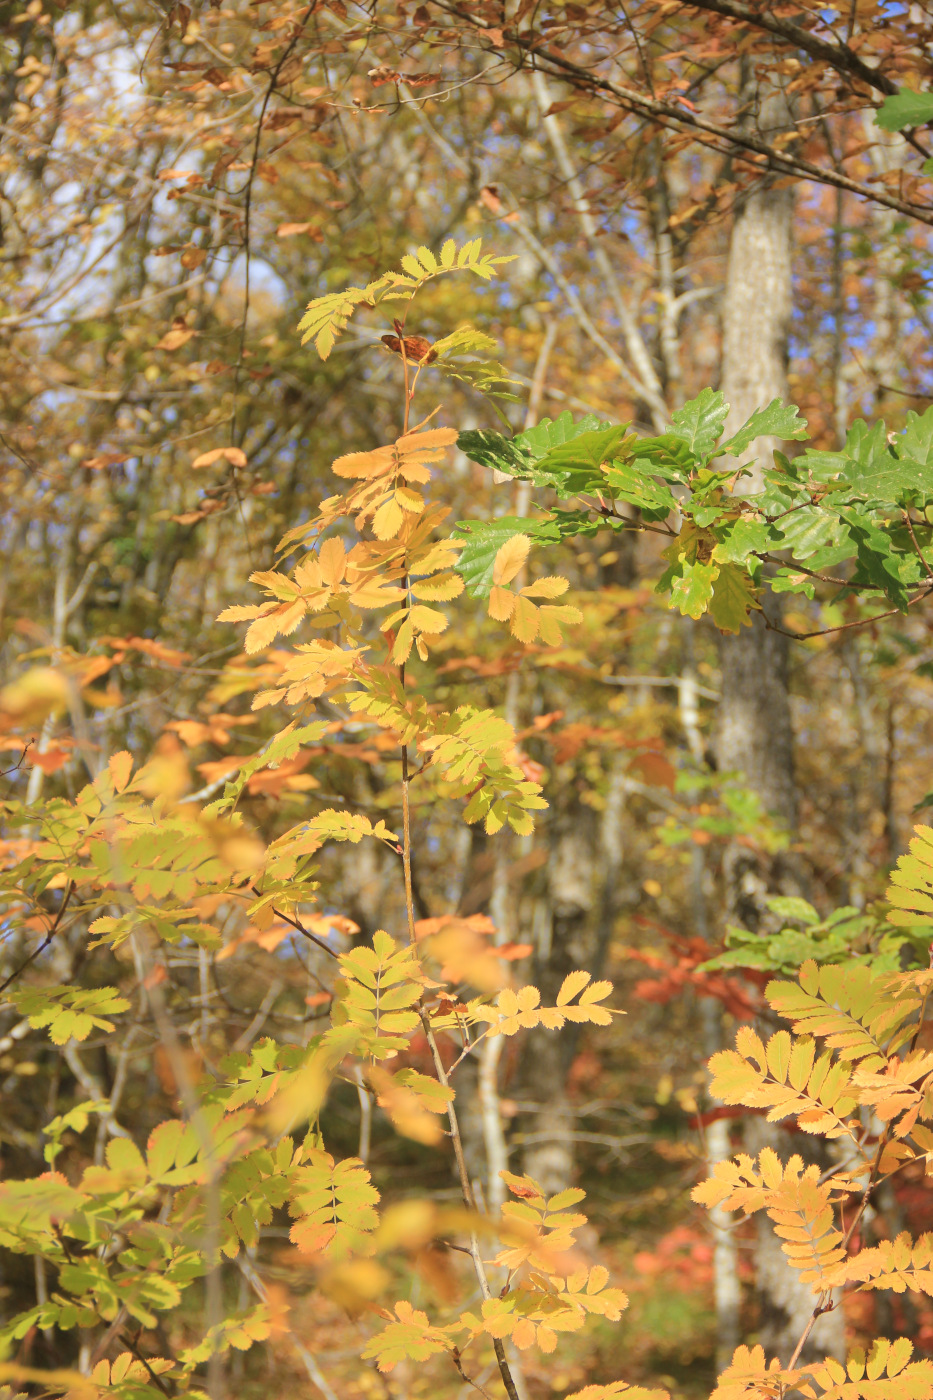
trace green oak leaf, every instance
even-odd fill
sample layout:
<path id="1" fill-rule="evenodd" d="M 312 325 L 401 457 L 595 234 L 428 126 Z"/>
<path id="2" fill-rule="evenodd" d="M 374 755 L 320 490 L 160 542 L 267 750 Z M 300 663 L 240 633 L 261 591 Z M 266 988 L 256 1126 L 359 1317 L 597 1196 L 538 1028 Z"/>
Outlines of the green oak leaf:
<path id="1" fill-rule="evenodd" d="M 807 926 L 820 923 L 820 915 L 809 902 L 798 896 L 775 896 L 767 900 L 768 909 L 782 919 L 797 921 Z"/>
<path id="2" fill-rule="evenodd" d="M 933 464 L 927 464 L 907 458 L 898 460 L 890 451 L 885 456 L 880 454 L 871 462 L 854 461 L 846 464 L 842 478 L 852 487 L 848 494 L 882 506 L 916 504 L 923 505 L 933 499 Z"/>
<path id="3" fill-rule="evenodd" d="M 789 547 L 797 559 L 805 559 L 833 540 L 840 530 L 840 524 L 834 514 L 814 506 L 807 506 L 791 512 L 774 522 L 773 528 L 780 533 L 780 547 Z"/>
<path id="4" fill-rule="evenodd" d="M 684 508 L 684 513 L 690 516 L 698 528 L 704 528 L 715 524 L 720 521 L 725 511 L 730 507 L 719 500 L 710 501 L 701 499 L 698 504 L 695 497 L 694 502 L 689 509 L 685 503 Z"/>
<path id="5" fill-rule="evenodd" d="M 554 420 L 545 417 L 537 424 L 510 438 L 499 432 L 488 430 L 468 430 L 458 436 L 458 447 L 470 460 L 512 476 L 531 477 L 534 464 L 578 439 L 601 433 L 613 434 L 619 441 L 626 435 L 625 427 L 606 423 L 590 413 L 575 421 L 568 410 Z M 572 455 L 545 465 L 562 470 L 572 466 L 593 465 L 583 457 L 578 462 Z M 557 484 L 544 477 L 536 482 L 541 485 Z M 595 462 L 596 470 L 601 462 Z"/>
<path id="6" fill-rule="evenodd" d="M 908 411 L 904 431 L 896 440 L 895 445 L 899 455 L 908 458 L 923 465 L 933 464 L 933 406 L 920 415 L 912 410 Z"/>
<path id="7" fill-rule="evenodd" d="M 802 440 L 808 437 L 806 420 L 800 419 L 798 408 L 794 405 L 785 405 L 781 399 L 775 398 L 767 407 L 756 411 L 732 438 L 718 447 L 717 455 L 730 454 L 737 457 L 756 439 L 763 436 L 776 438 L 781 441 Z"/>
<path id="8" fill-rule="evenodd" d="M 461 551 L 456 570 L 463 578 L 468 592 L 472 597 L 488 597 L 492 585 L 492 574 L 496 553 L 514 535 L 523 534 L 540 543 L 556 542 L 560 537 L 560 529 L 553 521 L 510 517 L 503 517 L 491 521 L 469 520 L 456 522 L 456 534 L 466 537 L 467 542 Z"/>
<path id="9" fill-rule="evenodd" d="M 709 603 L 709 611 L 715 625 L 721 632 L 738 633 L 743 625 L 750 625 L 750 611 L 759 608 L 751 583 L 746 572 L 737 564 L 725 564 L 720 568 L 713 585 L 712 597 Z"/>
<path id="10" fill-rule="evenodd" d="M 666 480 L 679 483 L 686 482 L 698 465 L 697 458 L 683 439 L 672 432 L 658 437 L 639 440 L 634 449 L 633 467 L 639 470 L 649 472 Z"/>
<path id="11" fill-rule="evenodd" d="M 527 475 L 531 465 L 530 457 L 515 440 L 493 430 L 470 430 L 459 434 L 457 447 L 471 460 L 482 466 L 494 469 L 513 476 Z"/>
<path id="12" fill-rule="evenodd" d="M 652 518 L 663 518 L 675 509 L 678 503 L 668 487 L 656 481 L 654 477 L 639 468 L 639 464 L 617 460 L 605 470 L 605 483 L 616 497 L 650 514 Z"/>
<path id="13" fill-rule="evenodd" d="M 802 594 L 812 600 L 815 594 L 815 581 L 812 577 L 795 571 L 791 568 L 781 568 L 770 581 L 771 590 L 776 593 L 785 593 Z"/>
<path id="14" fill-rule="evenodd" d="M 729 409 L 721 392 L 706 388 L 698 396 L 673 413 L 670 435 L 683 441 L 697 458 L 706 458 L 711 454 L 722 432 Z"/>
<path id="15" fill-rule="evenodd" d="M 705 563 L 696 562 L 692 563 L 684 560 L 681 565 L 679 574 L 675 574 L 670 584 L 670 606 L 696 620 L 700 618 L 707 609 L 713 594 L 713 588 L 720 571 L 719 565 L 713 562 Z"/>
<path id="16" fill-rule="evenodd" d="M 727 526 L 723 536 L 713 551 L 713 558 L 721 563 L 736 564 L 743 563 L 751 553 L 763 553 L 773 546 L 771 527 L 766 523 L 747 518 L 740 518 Z"/>
<path id="17" fill-rule="evenodd" d="M 849 482 L 861 476 L 869 478 L 886 467 L 895 458 L 888 443 L 884 422 L 878 422 L 872 427 L 859 418 L 849 428 L 844 446 L 839 452 L 809 449 L 797 459 L 799 466 L 809 472 L 814 481 L 837 483 L 840 479 Z"/>
<path id="18" fill-rule="evenodd" d="M 901 577 L 899 557 L 893 551 L 891 539 L 885 531 L 878 528 L 868 517 L 854 511 L 841 511 L 840 515 L 849 527 L 850 532 L 856 545 L 858 569 L 864 580 L 884 593 L 891 603 L 901 611 L 907 611 L 908 594 Z M 860 580 L 857 574 L 852 582 L 858 584 Z"/>
<path id="19" fill-rule="evenodd" d="M 587 469 L 592 473 L 598 472 L 603 463 L 611 459 L 628 437 L 634 443 L 634 438 L 623 425 L 615 425 L 585 432 L 551 448 L 536 464 L 536 470 L 541 473 L 549 472 L 560 473 L 573 469 Z"/>
<path id="20" fill-rule="evenodd" d="M 536 461 L 544 457 L 553 449 L 571 441 L 580 436 L 601 429 L 609 429 L 612 425 L 593 414 L 584 415 L 581 419 L 575 420 L 569 410 L 565 410 L 557 419 L 543 418 L 534 426 L 524 430 L 515 437 L 514 441 Z"/>
<path id="21" fill-rule="evenodd" d="M 908 89 L 904 89 L 886 97 L 875 118 L 875 124 L 885 131 L 896 132 L 912 127 L 923 125 L 933 120 L 933 92 L 918 93 Z"/>

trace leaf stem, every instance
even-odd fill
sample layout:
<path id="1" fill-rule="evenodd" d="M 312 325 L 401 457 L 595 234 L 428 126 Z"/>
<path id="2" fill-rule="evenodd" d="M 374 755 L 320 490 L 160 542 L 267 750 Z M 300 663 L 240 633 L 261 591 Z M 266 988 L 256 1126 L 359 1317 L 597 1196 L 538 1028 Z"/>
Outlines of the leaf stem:
<path id="1" fill-rule="evenodd" d="M 883 1154 L 893 1128 L 893 1119 L 885 1127 L 879 1140 L 867 1182 L 852 1220 L 843 1235 L 842 1246 L 846 1250 L 866 1210 L 871 1193 L 879 1183 L 878 1172 Z M 832 1310 L 835 1305 L 830 1297 L 831 1290 L 825 1290 L 820 1296 L 788 1364 L 788 1369 L 793 1369 L 807 1340 L 819 1316 Z M 923 1025 L 930 993 L 928 988 L 919 1007 L 917 1027 L 910 1041 L 908 1054 L 914 1050 Z"/>
<path id="2" fill-rule="evenodd" d="M 404 387 L 403 436 L 409 432 L 409 421 L 412 396 L 413 391 L 410 387 L 409 378 L 409 370 L 405 344 L 404 326 L 397 327 L 400 351 L 403 365 Z"/>
<path id="3" fill-rule="evenodd" d="M 402 856 L 405 887 L 405 901 L 410 945 L 414 945 L 416 941 L 411 860 L 410 786 L 411 779 L 407 744 L 403 743 L 401 747 L 402 791 Z M 402 682 L 404 686 L 404 667 L 402 667 Z"/>

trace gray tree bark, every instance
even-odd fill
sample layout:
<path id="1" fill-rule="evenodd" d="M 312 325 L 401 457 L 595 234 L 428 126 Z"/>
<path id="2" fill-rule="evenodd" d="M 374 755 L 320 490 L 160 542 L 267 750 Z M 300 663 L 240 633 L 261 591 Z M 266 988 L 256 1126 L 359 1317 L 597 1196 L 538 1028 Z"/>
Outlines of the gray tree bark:
<path id="1" fill-rule="evenodd" d="M 787 394 L 787 363 L 792 294 L 792 238 L 793 190 L 766 177 L 745 197 L 736 215 L 731 240 L 723 309 L 722 389 L 731 407 L 725 433 L 732 433 L 757 409 Z M 741 771 L 766 808 L 793 833 L 798 819 L 789 698 L 787 639 L 766 627 L 765 619 L 779 620 L 776 598 L 763 599 L 765 611 L 738 635 L 721 639 L 722 698 L 718 724 L 717 753 L 720 769 Z M 789 1265 L 767 1217 L 758 1214 L 757 1283 L 760 1340 L 769 1356 L 777 1356 L 786 1364 L 813 1310 L 814 1296 Z M 728 916 L 750 928 L 761 926 L 765 897 L 800 883 L 792 863 L 765 865 L 745 848 L 737 846 L 726 857 Z M 840 1311 L 824 1315 L 813 1329 L 802 1360 L 844 1354 L 843 1318 Z M 771 1144 L 785 1160 L 792 1152 L 787 1132 L 755 1118 L 746 1137 L 749 1152 Z M 745 490 L 756 491 L 779 443 L 765 439 L 758 443 Z M 787 124 L 787 110 L 782 96 L 763 101 L 757 118 L 762 129 Z M 794 1137 L 793 1151 L 806 1150 L 800 1137 Z"/>
<path id="2" fill-rule="evenodd" d="M 573 804 L 569 811 L 555 815 L 551 831 L 546 896 L 546 925 L 538 931 L 532 979 L 542 992 L 542 1003 L 552 1005 L 564 977 L 578 967 L 589 967 L 593 910 L 597 889 L 594 853 L 597 843 L 593 815 Z M 561 1191 L 573 1183 L 575 1155 L 574 1142 L 575 1121 L 566 1086 L 570 1042 L 566 1029 L 559 1034 L 540 1030 L 530 1031 L 528 1050 L 522 1065 L 521 1095 L 537 1105 L 528 1116 L 521 1169 L 540 1183 L 549 1195 Z"/>

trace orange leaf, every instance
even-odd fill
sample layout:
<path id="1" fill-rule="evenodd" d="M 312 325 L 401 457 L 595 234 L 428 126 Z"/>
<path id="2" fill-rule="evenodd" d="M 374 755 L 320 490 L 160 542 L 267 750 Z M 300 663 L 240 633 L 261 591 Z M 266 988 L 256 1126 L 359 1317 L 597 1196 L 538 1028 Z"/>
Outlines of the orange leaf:
<path id="1" fill-rule="evenodd" d="M 321 241 L 320 230 L 318 226 L 309 222 L 281 223 L 276 230 L 276 237 L 285 238 L 301 234 L 311 234 L 317 241 Z"/>
<path id="2" fill-rule="evenodd" d="M 209 466 L 222 459 L 226 460 L 235 467 L 246 467 L 247 459 L 242 450 L 236 447 L 223 447 L 203 453 L 196 457 L 191 464 L 193 468 L 199 468 Z"/>
<path id="3" fill-rule="evenodd" d="M 651 786 L 663 787 L 673 792 L 676 779 L 676 770 L 664 755 L 655 751 L 650 750 L 637 756 L 632 760 L 631 767 L 641 774 L 645 782 Z"/>
<path id="4" fill-rule="evenodd" d="M 70 750 L 60 747 L 50 747 L 43 752 L 30 751 L 29 757 L 35 767 L 40 768 L 45 775 L 50 775 L 65 766 L 72 756 Z"/>

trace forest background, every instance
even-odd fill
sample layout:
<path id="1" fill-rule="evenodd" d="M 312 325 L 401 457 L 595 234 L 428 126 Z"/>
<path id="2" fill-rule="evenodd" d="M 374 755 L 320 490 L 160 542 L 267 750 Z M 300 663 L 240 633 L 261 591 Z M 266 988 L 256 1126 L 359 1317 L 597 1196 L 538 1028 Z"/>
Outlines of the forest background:
<path id="1" fill-rule="evenodd" d="M 0 5 L 1 738 L 7 882 L 0 967 L 0 1141 L 5 1179 L 117 1167 L 111 1149 L 177 1116 L 194 1124 L 229 1055 L 306 1046 L 332 1007 L 334 955 L 372 946 L 377 930 L 449 940 L 437 956 L 451 982 L 538 987 L 547 1004 L 579 970 L 614 982 L 612 1026 L 539 1027 L 465 1062 L 456 1093 L 468 1184 L 481 1214 L 502 1207 L 503 1170 L 588 1194 L 583 1255 L 624 1284 L 630 1304 L 561 1339 L 557 1352 L 508 1341 L 516 1394 L 537 1399 L 616 1379 L 706 1397 L 739 1343 L 759 1340 L 786 1361 L 813 1309 L 768 1230 L 690 1202 L 691 1188 L 735 1150 L 801 1151 L 799 1135 L 709 1097 L 707 1062 L 746 1023 L 767 1021 L 766 982 L 811 957 L 895 970 L 925 963 L 924 939 L 896 937 L 881 899 L 929 798 L 933 665 L 928 606 L 868 572 L 887 604 L 805 567 L 785 592 L 767 586 L 788 556 L 777 551 L 732 609 L 666 583 L 656 511 L 633 504 L 613 524 L 536 541 L 568 585 L 564 633 L 491 624 L 469 589 L 408 680 L 430 708 L 494 710 L 516 731 L 506 757 L 549 805 L 495 832 L 428 785 L 410 784 L 410 864 L 396 835 L 411 780 L 396 727 L 312 691 L 322 726 L 288 749 L 268 750 L 284 711 L 253 697 L 289 672 L 287 640 L 266 636 L 244 657 L 242 631 L 217 615 L 258 601 L 248 575 L 273 569 L 276 544 L 333 496 L 332 462 L 398 439 L 411 362 L 424 362 L 412 419 L 466 434 L 434 471 L 433 489 L 455 521 L 528 520 L 554 497 L 492 464 L 482 432 L 513 433 L 561 415 L 655 439 L 689 399 L 721 389 L 727 435 L 777 397 L 798 405 L 814 452 L 842 449 L 856 420 L 884 421 L 879 451 L 930 401 L 930 9 L 924 4 L 644 0 L 640 3 L 452 3 L 30 4 Z M 60 1393 L 114 1357 L 191 1357 L 188 1373 L 135 1371 L 138 1393 L 280 1394 L 357 1397 L 463 1393 L 495 1383 L 492 1353 L 470 1377 L 411 1355 L 386 1373 L 363 1353 L 396 1297 L 449 1304 L 464 1287 L 455 1250 L 428 1234 L 399 1261 L 327 1273 L 274 1200 L 238 1256 L 210 1270 L 204 1294 L 55 1323 L 53 1254 L 6 1238 L 0 1280 L 12 1393 Z M 120 752 L 149 774 L 140 791 L 176 812 L 201 813 L 234 782 L 247 825 L 236 838 L 205 821 L 216 859 L 237 873 L 289 828 L 333 810 L 362 819 L 377 839 L 316 829 L 319 896 L 255 918 L 200 886 L 181 937 L 144 888 L 133 939 L 95 947 L 87 926 L 111 906 L 74 876 L 36 884 L 42 815 L 109 773 L 126 787 Z M 379 1080 L 345 1066 L 321 1110 L 328 1152 L 364 1161 L 385 1202 L 460 1200 L 449 1143 Z M 879 1336 L 910 1336 L 918 1357 L 933 1356 L 933 1304 L 916 1291 L 853 1292 L 812 1330 L 825 1355 Z M 400 339 L 400 305 L 372 295 L 335 343 L 303 344 L 296 325 L 308 303 L 399 269 L 426 281 Z M 922 1161 L 878 1188 L 864 1217 L 867 1244 L 933 1225 Z M 781 416 L 743 450 L 752 490 L 801 434 Z M 194 1316 L 246 1315 L 258 1298 L 266 1310 L 253 1332 L 196 1355 Z M 469 250 L 465 275 L 431 281 L 421 250 L 448 243 Z M 465 338 L 438 378 L 425 357 L 467 321 L 498 345 Z M 430 1072 L 429 1036 L 409 1043 L 410 1065 Z M 81 989 L 79 1000 L 28 1002 L 51 985 Z M 495 583 L 527 579 L 522 548 Z M 174 1187 L 146 1207 L 163 1225 Z M 61 1211 L 43 1226 L 58 1249 Z"/>

